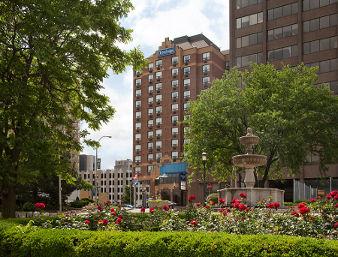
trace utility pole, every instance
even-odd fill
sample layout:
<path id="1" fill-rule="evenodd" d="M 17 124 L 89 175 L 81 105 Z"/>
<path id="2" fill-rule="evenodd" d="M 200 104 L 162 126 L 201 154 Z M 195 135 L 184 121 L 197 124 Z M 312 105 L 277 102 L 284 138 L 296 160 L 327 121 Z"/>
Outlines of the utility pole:
<path id="1" fill-rule="evenodd" d="M 59 182 L 58 180 L 59 190 L 59 212 L 62 212 L 62 188 L 61 181 L 61 177 L 59 174 L 58 178 Z"/>

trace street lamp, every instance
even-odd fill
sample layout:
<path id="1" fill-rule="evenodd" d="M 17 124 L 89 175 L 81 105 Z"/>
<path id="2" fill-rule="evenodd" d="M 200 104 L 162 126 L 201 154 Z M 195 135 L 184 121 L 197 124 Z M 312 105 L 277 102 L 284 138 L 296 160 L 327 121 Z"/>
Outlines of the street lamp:
<path id="1" fill-rule="evenodd" d="M 95 173 L 94 180 L 96 177 L 96 181 L 94 181 L 94 183 L 96 187 L 96 199 L 98 203 L 99 197 L 98 199 L 99 194 L 99 190 L 97 189 L 99 189 L 98 180 L 97 168 L 98 164 L 98 147 L 96 147 L 95 150 L 96 150 L 95 161 Z M 106 135 L 105 136 L 101 136 L 98 140 L 98 144 L 103 138 L 112 138 L 112 136 Z"/>
<path id="2" fill-rule="evenodd" d="M 203 170 L 203 195 L 205 201 L 206 199 L 206 169 L 207 153 L 205 152 L 202 153 Z"/>

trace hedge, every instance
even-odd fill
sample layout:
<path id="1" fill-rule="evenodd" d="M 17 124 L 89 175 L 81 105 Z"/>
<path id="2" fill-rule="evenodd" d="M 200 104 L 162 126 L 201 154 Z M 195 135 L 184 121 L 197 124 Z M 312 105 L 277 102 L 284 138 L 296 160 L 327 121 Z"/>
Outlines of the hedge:
<path id="1" fill-rule="evenodd" d="M 86 257 L 90 256 L 105 257 L 111 256 L 122 257 L 188 257 L 249 256 L 321 256 L 338 256 L 338 241 L 329 240 L 300 237 L 265 235 L 232 235 L 214 232 L 203 233 L 199 232 L 130 232 L 69 230 L 47 229 L 20 225 L 16 222 L 1 220 L 0 225 L 0 257 L 7 257 Z"/>

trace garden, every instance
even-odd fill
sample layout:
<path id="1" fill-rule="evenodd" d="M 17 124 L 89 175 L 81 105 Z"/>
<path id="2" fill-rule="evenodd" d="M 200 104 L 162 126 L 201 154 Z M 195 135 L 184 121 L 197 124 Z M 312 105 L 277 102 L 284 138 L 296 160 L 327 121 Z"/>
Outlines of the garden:
<path id="1" fill-rule="evenodd" d="M 82 212 L 75 215 L 65 214 L 53 217 L 45 217 L 43 213 L 45 207 L 44 203 L 36 203 L 34 207 L 42 213 L 33 220 L 25 219 L 4 220 L 0 222 L 0 234 L 1 238 L 0 251 L 1 256 L 133 256 L 172 256 L 176 253 L 180 256 L 338 256 L 338 191 L 332 191 L 323 199 L 312 199 L 308 202 L 301 202 L 294 205 L 282 208 L 278 202 L 272 202 L 268 200 L 255 207 L 247 206 L 245 193 L 240 194 L 240 198 L 232 200 L 231 206 L 224 206 L 224 199 L 209 197 L 205 204 L 197 203 L 194 195 L 189 195 L 189 206 L 179 211 L 170 209 L 166 204 L 161 208 L 141 208 L 137 214 L 107 203 L 102 205 L 88 205 Z"/>

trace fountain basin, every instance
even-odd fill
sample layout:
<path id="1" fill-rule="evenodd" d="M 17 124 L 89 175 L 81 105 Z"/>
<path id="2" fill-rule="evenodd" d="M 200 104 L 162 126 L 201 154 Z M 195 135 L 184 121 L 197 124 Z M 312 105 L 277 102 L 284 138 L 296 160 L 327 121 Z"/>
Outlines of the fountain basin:
<path id="1" fill-rule="evenodd" d="M 220 197 L 224 198 L 227 206 L 230 206 L 233 199 L 236 198 L 240 199 L 240 193 L 246 193 L 247 197 L 245 201 L 247 205 L 252 206 L 254 206 L 258 204 L 256 203 L 268 202 L 270 201 L 275 202 L 279 202 L 281 207 L 283 207 L 284 199 L 284 190 L 282 190 L 275 188 L 224 188 L 217 191 L 220 193 Z"/>
<path id="2" fill-rule="evenodd" d="M 262 166 L 266 165 L 267 159 L 267 157 L 263 155 L 251 154 L 246 154 L 242 155 L 237 155 L 232 157 L 233 164 L 238 167 L 249 169 L 252 169 L 258 166 Z"/>

